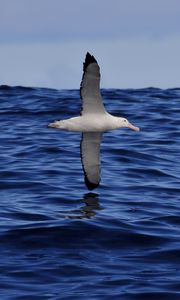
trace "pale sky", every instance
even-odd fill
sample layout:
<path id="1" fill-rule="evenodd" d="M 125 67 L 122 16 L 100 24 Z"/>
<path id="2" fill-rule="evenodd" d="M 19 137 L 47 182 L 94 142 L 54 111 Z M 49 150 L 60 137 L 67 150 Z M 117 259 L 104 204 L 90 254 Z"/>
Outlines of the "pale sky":
<path id="1" fill-rule="evenodd" d="M 180 0 L 174 0 L 55 0 L 0 0 L 0 84 L 46 87 L 59 89 L 68 88 L 79 88 L 84 58 L 87 51 L 94 55 L 99 63 L 101 70 L 101 88 L 140 88 L 152 86 L 163 88 L 176 87 L 180 86 L 180 9 Z"/>

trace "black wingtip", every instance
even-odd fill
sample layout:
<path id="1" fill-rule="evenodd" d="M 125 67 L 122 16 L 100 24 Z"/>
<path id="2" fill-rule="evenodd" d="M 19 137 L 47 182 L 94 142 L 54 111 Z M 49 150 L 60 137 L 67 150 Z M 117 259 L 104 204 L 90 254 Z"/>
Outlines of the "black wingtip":
<path id="1" fill-rule="evenodd" d="M 99 183 L 96 184 L 89 181 L 85 175 L 85 183 L 88 189 L 88 190 L 92 190 L 98 187 L 99 185 Z"/>
<path id="2" fill-rule="evenodd" d="M 93 56 L 88 52 L 87 52 L 84 64 L 83 65 L 83 71 L 85 72 L 87 67 L 88 67 L 89 64 L 93 63 L 97 63 L 97 62 L 94 56 Z"/>

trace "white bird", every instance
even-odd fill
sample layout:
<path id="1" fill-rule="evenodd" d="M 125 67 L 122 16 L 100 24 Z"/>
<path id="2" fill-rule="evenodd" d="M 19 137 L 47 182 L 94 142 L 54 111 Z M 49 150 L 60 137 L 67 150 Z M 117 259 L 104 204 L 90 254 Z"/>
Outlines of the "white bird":
<path id="1" fill-rule="evenodd" d="M 98 64 L 95 58 L 87 52 L 84 64 L 83 65 L 83 75 L 80 88 L 80 93 L 82 101 L 82 107 L 81 116 L 71 118 L 66 120 L 56 121 L 48 125 L 48 127 L 58 128 L 60 129 L 77 132 L 82 132 L 81 149 L 81 154 L 82 164 L 84 172 L 85 182 L 88 189 L 92 190 L 98 186 L 100 181 L 100 145 L 103 133 L 107 131 L 123 127 L 127 127 L 136 131 L 139 131 L 139 128 L 131 124 L 126 118 L 118 117 L 112 115 L 107 112 L 103 104 L 100 91 L 100 69 Z"/>

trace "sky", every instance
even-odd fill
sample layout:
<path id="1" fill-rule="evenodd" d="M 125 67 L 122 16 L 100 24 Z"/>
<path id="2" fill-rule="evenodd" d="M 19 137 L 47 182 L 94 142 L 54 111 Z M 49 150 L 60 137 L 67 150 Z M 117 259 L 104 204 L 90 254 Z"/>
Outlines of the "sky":
<path id="1" fill-rule="evenodd" d="M 101 88 L 142 88 L 152 86 L 162 88 L 180 87 L 180 0 L 59 0 L 0 0 L 0 84 L 17 85 L 66 89 L 79 88 L 82 75 L 83 62 L 87 51 L 94 55 L 100 65 L 101 73 Z"/>

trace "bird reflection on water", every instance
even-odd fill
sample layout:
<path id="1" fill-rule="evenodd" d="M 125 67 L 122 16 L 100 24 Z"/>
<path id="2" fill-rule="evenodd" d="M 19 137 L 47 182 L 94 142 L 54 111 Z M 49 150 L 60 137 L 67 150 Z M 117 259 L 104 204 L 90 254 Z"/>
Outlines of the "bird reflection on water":
<path id="1" fill-rule="evenodd" d="M 88 193 L 84 194 L 82 201 L 85 205 L 82 206 L 79 210 L 75 210 L 71 211 L 72 215 L 67 215 L 66 218 L 71 219 L 78 219 L 91 218 L 95 216 L 97 210 L 101 210 L 102 208 L 100 207 L 99 200 L 99 195 L 96 193 Z"/>

